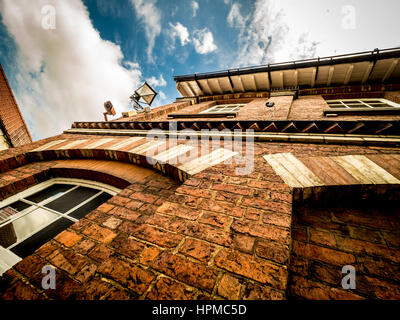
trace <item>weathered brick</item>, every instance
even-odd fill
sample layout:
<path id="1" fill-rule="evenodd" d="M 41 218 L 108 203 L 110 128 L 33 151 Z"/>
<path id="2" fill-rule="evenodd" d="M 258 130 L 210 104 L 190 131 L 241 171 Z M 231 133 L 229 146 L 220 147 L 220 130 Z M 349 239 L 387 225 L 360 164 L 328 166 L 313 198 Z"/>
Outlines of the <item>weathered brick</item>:
<path id="1" fill-rule="evenodd" d="M 47 242 L 38 249 L 35 252 L 35 254 L 43 258 L 47 257 L 49 255 L 55 251 L 58 247 L 53 243 L 49 242 Z"/>
<path id="2" fill-rule="evenodd" d="M 108 259 L 111 255 L 113 252 L 112 250 L 106 247 L 102 244 L 99 244 L 91 250 L 88 255 L 90 258 L 98 262 L 104 261 Z"/>
<path id="3" fill-rule="evenodd" d="M 275 290 L 269 287 L 253 283 L 249 283 L 246 287 L 244 293 L 243 299 L 246 300 L 281 300 L 285 299 L 285 295 L 281 292 Z"/>
<path id="4" fill-rule="evenodd" d="M 187 255 L 204 262 L 208 261 L 211 257 L 212 253 L 214 252 L 215 248 L 214 246 L 208 243 L 194 239 L 192 239 L 188 238 L 188 240 L 187 238 L 181 247 L 180 246 L 179 252 L 183 253 L 183 254 Z"/>
<path id="5" fill-rule="evenodd" d="M 341 267 L 332 267 L 332 266 L 319 263 L 312 263 L 310 269 L 310 273 L 313 277 L 314 278 L 319 280 L 320 281 L 331 284 L 335 287 L 340 288 L 341 286 L 341 282 L 344 275 L 341 271 Z"/>
<path id="6" fill-rule="evenodd" d="M 227 274 L 225 274 L 222 278 L 218 286 L 217 293 L 221 296 L 227 299 L 232 300 L 238 300 L 239 298 L 242 286 L 239 280 L 238 279 Z"/>
<path id="7" fill-rule="evenodd" d="M 154 243 L 160 246 L 170 248 L 176 247 L 180 243 L 183 238 L 181 235 L 175 234 L 155 227 L 148 225 L 132 225 L 132 228 L 128 229 L 128 234 L 148 242 Z"/>
<path id="8" fill-rule="evenodd" d="M 178 232 L 188 236 L 205 240 L 220 245 L 229 247 L 232 242 L 231 234 L 213 226 L 208 225 L 200 224 L 196 222 L 189 221 L 185 223 L 178 226 Z"/>
<path id="9" fill-rule="evenodd" d="M 141 295 L 145 292 L 155 278 L 155 275 L 151 272 L 138 267 L 135 265 L 119 259 L 113 257 L 108 259 L 101 264 L 98 269 L 98 272 L 118 282 L 123 286 Z"/>
<path id="10" fill-rule="evenodd" d="M 128 236 L 126 235 L 120 234 L 112 241 L 110 245 L 120 254 L 124 255 L 132 259 L 138 257 L 143 250 L 145 246 L 141 243 L 132 239 L 128 238 Z"/>
<path id="11" fill-rule="evenodd" d="M 97 225 L 94 224 L 89 227 L 83 230 L 82 232 L 89 237 L 93 239 L 104 243 L 108 243 L 112 241 L 112 239 L 116 237 L 116 233 L 106 228 L 101 227 Z"/>
<path id="12" fill-rule="evenodd" d="M 86 254 L 95 246 L 95 242 L 92 241 L 87 239 L 85 239 L 80 242 L 72 247 L 73 250 L 81 254 Z"/>
<path id="13" fill-rule="evenodd" d="M 256 238 L 245 235 L 239 234 L 235 234 L 233 235 L 232 248 L 235 249 L 236 249 L 243 252 L 250 253 L 253 251 L 254 243 L 255 243 L 255 239 Z"/>
<path id="14" fill-rule="evenodd" d="M 97 210 L 103 213 L 106 213 L 113 209 L 115 206 L 109 203 L 103 203 L 103 204 L 99 206 L 96 210 Z"/>
<path id="15" fill-rule="evenodd" d="M 64 231 L 55 237 L 55 240 L 63 244 L 64 246 L 69 247 L 70 247 L 76 244 L 82 237 L 74 232 L 73 232 L 66 230 Z"/>
<path id="16" fill-rule="evenodd" d="M 209 212 L 204 212 L 198 220 L 198 221 L 202 223 L 211 225 L 224 229 L 231 223 L 232 219 L 232 218 L 219 214 L 217 214 Z"/>
<path id="17" fill-rule="evenodd" d="M 176 278 L 176 279 L 191 285 L 205 290 L 211 292 L 214 286 L 217 276 L 217 272 L 203 264 L 195 263 L 181 257 L 165 252 L 163 252 L 157 259 L 153 264 L 153 268 L 169 276 Z"/>
<path id="18" fill-rule="evenodd" d="M 47 265 L 46 264 L 45 260 L 42 259 L 35 255 L 32 255 L 27 257 L 15 265 L 14 267 L 16 270 L 24 275 L 29 278 L 36 274 L 41 272 L 43 266 Z"/>
<path id="19" fill-rule="evenodd" d="M 108 201 L 111 203 L 122 207 L 126 205 L 127 203 L 131 201 L 130 199 L 126 197 L 122 197 L 118 195 L 117 195 L 113 197 Z"/>
<path id="20" fill-rule="evenodd" d="M 212 186 L 212 190 L 215 190 L 228 192 L 241 195 L 245 195 L 247 196 L 251 195 L 252 191 L 250 188 L 245 187 L 241 187 L 237 185 L 219 184 L 215 184 Z"/>
<path id="21" fill-rule="evenodd" d="M 336 247 L 336 241 L 334 236 L 332 233 L 324 232 L 318 230 L 312 229 L 310 229 L 310 241 L 315 243 L 325 245 L 331 247 Z"/>
<path id="22" fill-rule="evenodd" d="M 134 221 L 139 217 L 140 217 L 140 214 L 136 212 L 126 208 L 120 207 L 116 207 L 110 211 L 109 214 L 117 217 L 123 219 Z"/>
<path id="23" fill-rule="evenodd" d="M 150 265 L 157 257 L 160 253 L 162 251 L 156 247 L 146 247 L 142 252 L 140 257 L 139 260 L 140 263 L 146 265 Z"/>
<path id="24" fill-rule="evenodd" d="M 97 269 L 97 266 L 94 264 L 88 264 L 80 271 L 76 274 L 75 279 L 81 282 L 82 283 L 86 282 L 93 277 Z"/>
<path id="25" fill-rule="evenodd" d="M 0 294 L 0 299 L 3 300 L 40 300 L 44 298 L 38 293 L 38 292 L 28 285 L 22 282 L 23 281 L 18 281 L 4 292 Z"/>
<path id="26" fill-rule="evenodd" d="M 200 204 L 199 207 L 201 209 L 218 213 L 222 213 L 228 215 L 230 215 L 236 217 L 242 217 L 244 212 L 244 209 L 236 206 L 232 206 L 232 203 L 226 202 L 216 201 L 208 199 L 203 199 Z"/>
<path id="27" fill-rule="evenodd" d="M 311 244 L 306 244 L 302 242 L 297 241 L 293 241 L 293 252 L 298 255 L 310 259 L 317 260 L 336 265 L 342 266 L 346 265 L 350 265 L 356 261 L 354 255 L 331 249 L 318 246 Z"/>
<path id="28" fill-rule="evenodd" d="M 148 193 L 142 192 L 136 191 L 138 192 L 135 192 L 130 195 L 130 199 L 138 201 L 140 201 L 148 203 L 154 203 L 158 198 L 158 196 Z"/>
<path id="29" fill-rule="evenodd" d="M 179 204 L 166 201 L 157 209 L 157 213 L 160 213 L 168 215 L 176 216 L 187 219 L 191 220 L 195 220 L 198 216 L 201 213 L 197 210 L 193 209 L 184 207 Z"/>
<path id="30" fill-rule="evenodd" d="M 388 248 L 385 246 L 379 244 L 375 244 L 370 242 L 353 239 L 350 238 L 338 237 L 338 249 L 358 254 L 366 254 L 379 257 L 382 257 L 388 260 L 390 260 L 396 263 L 400 263 L 400 252 L 395 249 Z"/>
<path id="31" fill-rule="evenodd" d="M 165 277 L 161 277 L 156 283 L 149 293 L 146 298 L 154 300 L 193 300 L 195 297 L 195 293 L 193 289 L 186 286 L 171 279 Z"/>
<path id="32" fill-rule="evenodd" d="M 276 213 L 283 213 L 287 214 L 292 212 L 291 204 L 281 202 L 277 202 L 264 199 L 257 199 L 249 197 L 247 197 L 242 200 L 242 205 L 250 207 L 262 209 L 270 211 Z"/>
<path id="33" fill-rule="evenodd" d="M 293 281 L 294 285 L 291 286 L 291 292 L 293 295 L 301 297 L 306 299 L 317 300 L 332 300 L 330 299 L 339 300 L 360 300 L 364 299 L 364 298 L 350 291 L 336 288 L 330 287 L 321 283 L 308 280 L 302 277 L 294 276 Z"/>
<path id="34" fill-rule="evenodd" d="M 132 200 L 130 202 L 125 205 L 125 208 L 132 210 L 136 210 L 140 208 L 143 204 L 143 202 L 142 201 Z"/>
<path id="35" fill-rule="evenodd" d="M 255 258 L 249 255 L 230 250 L 221 250 L 215 258 L 215 264 L 219 267 L 242 276 L 255 280 L 262 283 L 266 283 L 278 289 L 285 290 L 286 286 L 287 276 L 288 273 L 286 268 L 282 266 L 278 266 L 263 260 Z"/>
<path id="36" fill-rule="evenodd" d="M 259 241 L 255 250 L 256 254 L 260 257 L 279 263 L 284 264 L 286 264 L 289 258 L 289 256 L 290 252 L 288 247 L 274 242 Z"/>
<path id="37" fill-rule="evenodd" d="M 278 214 L 271 212 L 264 212 L 263 215 L 262 221 L 265 223 L 283 227 L 285 227 L 289 228 L 291 224 L 291 216 L 286 214 Z"/>
<path id="38" fill-rule="evenodd" d="M 366 256 L 360 256 L 357 260 L 360 266 L 360 270 L 361 272 L 370 276 L 374 276 L 383 278 L 394 281 L 400 281 L 399 266 L 398 264 L 393 264 L 386 261 L 380 258 L 373 258 Z"/>
<path id="39" fill-rule="evenodd" d="M 279 228 L 275 226 L 259 224 L 254 222 L 237 220 L 232 223 L 231 228 L 234 231 L 252 236 L 266 239 L 276 241 L 282 243 L 289 244 L 289 230 Z"/>
<path id="40" fill-rule="evenodd" d="M 55 266 L 63 270 L 72 275 L 76 274 L 80 270 L 86 265 L 88 264 L 87 260 L 71 251 L 67 250 L 59 249 L 52 254 L 48 258 L 51 263 Z"/>
<path id="41" fill-rule="evenodd" d="M 121 220 L 114 217 L 109 217 L 104 223 L 103 221 L 103 226 L 108 227 L 110 229 L 114 229 L 118 227 L 121 223 L 122 222 Z"/>
<path id="42" fill-rule="evenodd" d="M 194 197 L 207 198 L 207 199 L 212 198 L 213 194 L 213 192 L 212 191 L 199 189 L 183 185 L 176 190 L 176 192 Z"/>

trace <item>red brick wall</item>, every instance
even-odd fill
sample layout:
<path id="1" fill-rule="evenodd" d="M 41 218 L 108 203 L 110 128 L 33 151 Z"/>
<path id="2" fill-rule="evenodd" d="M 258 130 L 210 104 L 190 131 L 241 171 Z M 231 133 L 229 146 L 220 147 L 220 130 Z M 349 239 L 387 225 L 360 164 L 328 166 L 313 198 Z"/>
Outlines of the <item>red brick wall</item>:
<path id="1" fill-rule="evenodd" d="M 4 133 L 6 134 L 14 147 L 23 145 L 32 142 L 31 136 L 17 104 L 14 96 L 10 87 L 3 69 L 0 64 L 0 124 L 3 128 Z"/>
<path id="2" fill-rule="evenodd" d="M 400 266 L 400 212 L 398 204 L 385 201 L 369 203 L 360 199 L 354 199 L 350 202 L 341 204 L 334 201 L 319 206 L 314 204 L 308 205 L 296 204 L 297 208 L 294 214 L 292 233 L 293 242 L 290 269 L 292 273 L 290 279 L 290 293 L 293 297 L 309 299 L 400 299 L 400 277 L 398 273 Z M 356 290 L 343 290 L 341 284 L 343 276 L 341 268 L 346 265 L 353 265 L 356 270 Z"/>
<path id="3" fill-rule="evenodd" d="M 240 164 L 220 164 L 195 175 L 180 185 L 161 175 L 150 176 L 126 188 L 117 196 L 113 198 L 16 266 L 3 280 L 3 299 L 24 298 L 94 298 L 197 299 L 204 298 L 221 299 L 285 299 L 291 291 L 295 296 L 305 297 L 304 290 L 292 286 L 288 288 L 289 272 L 294 257 L 314 259 L 310 254 L 314 249 L 300 249 L 293 239 L 305 245 L 310 241 L 292 234 L 292 191 L 261 156 L 270 153 L 292 152 L 296 157 L 365 154 L 400 153 L 399 148 L 384 148 L 351 146 L 278 143 L 254 143 L 254 171 L 239 177 L 235 170 Z M 6 188 L 11 179 L 30 179 L 44 162 L 26 164 L 27 159 L 20 155 L 20 164 L 15 160 L 16 150 L 27 152 L 27 147 L 0 152 L 0 159 L 9 159 L 6 166 L 0 161 L 1 172 L 0 180 Z M 41 266 L 49 263 L 56 266 L 60 281 L 57 291 L 45 291 L 41 289 Z M 295 273 L 302 288 L 310 281 L 316 281 L 314 277 Z M 81 135 L 62 135 L 57 138 L 92 139 L 97 137 Z M 321 246 L 323 252 L 341 251 L 335 247 Z M 373 282 L 368 288 L 379 298 L 374 287 L 381 282 Z M 382 228 L 377 226 L 384 239 L 391 235 Z M 369 277 L 381 281 L 385 279 L 371 272 Z M 120 152 L 117 159 L 127 162 L 128 158 Z M 319 280 L 318 286 L 329 286 L 329 281 Z M 323 264 L 338 258 L 330 254 Z M 302 223 L 295 220 L 295 229 L 301 229 Z M 73 159 L 78 153 L 69 151 L 68 156 Z M 345 254 L 357 256 L 346 249 Z M 365 293 L 359 292 L 360 297 L 366 297 Z M 298 249 L 292 254 L 291 247 Z M 325 233 L 329 230 L 319 226 Z M 341 295 L 351 294 L 347 291 Z"/>
<path id="4" fill-rule="evenodd" d="M 400 104 L 400 91 L 387 91 L 389 92 L 385 92 L 383 97 L 386 99 L 390 100 L 396 103 Z"/>

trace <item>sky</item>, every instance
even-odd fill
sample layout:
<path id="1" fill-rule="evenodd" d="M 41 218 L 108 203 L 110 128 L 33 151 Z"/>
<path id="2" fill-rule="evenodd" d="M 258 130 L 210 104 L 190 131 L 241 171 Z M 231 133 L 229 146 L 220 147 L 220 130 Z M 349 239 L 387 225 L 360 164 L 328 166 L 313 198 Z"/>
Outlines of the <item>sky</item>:
<path id="1" fill-rule="evenodd" d="M 400 20 L 398 16 L 400 1 L 396 0 L 302 0 L 71 0 L 0 0 L 0 60 L 34 140 L 45 138 L 57 134 L 70 127 L 74 121 L 103 121 L 104 102 L 111 100 L 119 117 L 123 111 L 130 111 L 129 96 L 146 80 L 159 93 L 151 107 L 172 103 L 179 96 L 172 76 L 302 59 L 386 48 L 400 47 Z"/>

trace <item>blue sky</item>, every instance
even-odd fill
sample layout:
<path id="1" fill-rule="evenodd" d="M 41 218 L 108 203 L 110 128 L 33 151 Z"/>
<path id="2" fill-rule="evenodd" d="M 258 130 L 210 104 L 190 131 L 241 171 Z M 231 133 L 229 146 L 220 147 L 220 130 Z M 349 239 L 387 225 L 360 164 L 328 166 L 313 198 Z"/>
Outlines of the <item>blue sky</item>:
<path id="1" fill-rule="evenodd" d="M 146 80 L 151 83 L 159 94 L 154 107 L 174 101 L 178 94 L 173 79 L 174 75 L 202 72 L 321 56 L 400 46 L 400 39 L 396 31 L 400 30 L 398 15 L 400 4 L 399 0 L 354 0 L 350 1 L 286 0 L 117 0 L 0 0 L 0 62 L 5 70 L 33 137 L 39 139 L 60 133 L 75 121 L 102 120 L 103 101 L 111 100 L 119 114 L 128 109 L 129 95 Z"/>

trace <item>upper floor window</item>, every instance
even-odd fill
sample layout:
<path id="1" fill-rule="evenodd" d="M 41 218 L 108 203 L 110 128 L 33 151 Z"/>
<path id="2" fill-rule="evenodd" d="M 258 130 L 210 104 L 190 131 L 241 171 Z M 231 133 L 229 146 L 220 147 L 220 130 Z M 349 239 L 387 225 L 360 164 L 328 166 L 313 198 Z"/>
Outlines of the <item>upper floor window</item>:
<path id="1" fill-rule="evenodd" d="M 350 109 L 369 108 L 387 108 L 400 107 L 400 105 L 391 101 L 384 99 L 374 99 L 370 98 L 372 99 L 348 99 L 332 100 L 328 100 L 326 101 L 330 107 L 331 108 L 346 108 Z"/>
<path id="2" fill-rule="evenodd" d="M 231 113 L 239 111 L 245 104 L 225 104 L 221 105 L 216 105 L 212 107 L 201 112 L 200 111 L 201 114 L 208 113 Z"/>
<path id="3" fill-rule="evenodd" d="M 42 245 L 73 224 L 90 212 L 119 192 L 119 189 L 100 183 L 76 179 L 55 178 L 42 183 L 0 202 L 0 275 L 25 257 L 31 254 Z"/>

